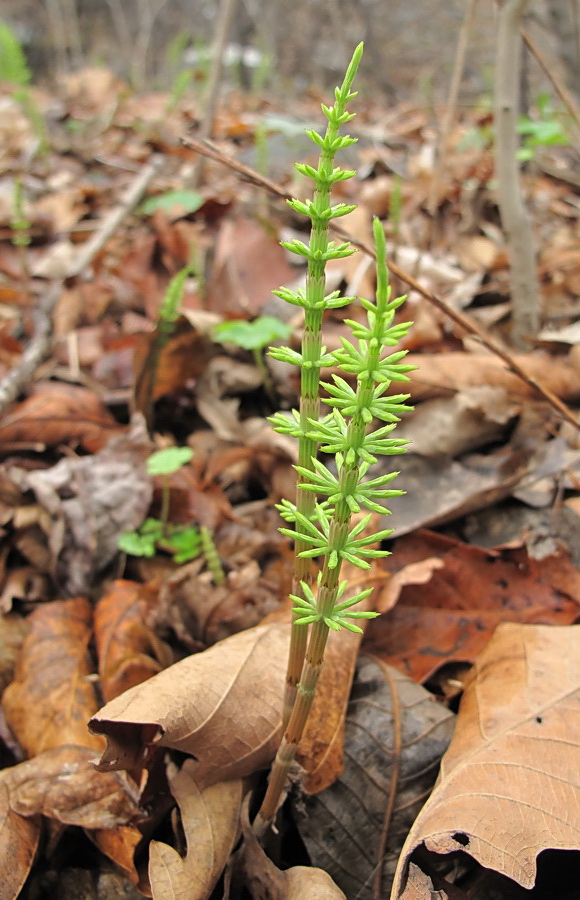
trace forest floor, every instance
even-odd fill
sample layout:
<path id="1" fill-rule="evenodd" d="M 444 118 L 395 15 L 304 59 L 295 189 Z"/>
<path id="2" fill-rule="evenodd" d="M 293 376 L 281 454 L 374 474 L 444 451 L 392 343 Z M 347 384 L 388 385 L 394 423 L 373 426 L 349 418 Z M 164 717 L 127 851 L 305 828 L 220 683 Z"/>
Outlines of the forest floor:
<path id="1" fill-rule="evenodd" d="M 522 176 L 536 240 L 543 327 L 523 351 L 510 344 L 510 272 L 497 206 L 489 109 L 461 109 L 439 156 L 442 110 L 406 103 L 387 110 L 357 98 L 350 130 L 360 141 L 337 162 L 358 169 L 357 177 L 340 185 L 337 198 L 359 207 L 339 222 L 361 249 L 371 245 L 373 215 L 385 224 L 394 293 L 410 295 L 400 314 L 414 323 L 403 345 L 416 368 L 407 386 L 414 408 L 396 428 L 410 449 L 380 473 L 396 468 L 403 496 L 390 502 L 391 555 L 365 571 L 346 572 L 350 587 L 374 586 L 373 607 L 381 613 L 361 636 L 339 633 L 331 643 L 315 716 L 300 752 L 300 767 L 268 859 L 249 834 L 243 796 L 261 788 L 279 736 L 292 573 L 292 543 L 280 534 L 276 503 L 295 494 L 295 442 L 274 432 L 266 417 L 298 405 L 296 370 L 252 351 L 247 333 L 219 342 L 220 322 L 253 322 L 267 344 L 272 317 L 286 325 L 284 343 L 300 346 L 301 310 L 284 305 L 271 291 L 303 282 L 305 269 L 279 243 L 306 235 L 304 221 L 285 204 L 284 196 L 307 197 L 308 183 L 292 169 L 294 161 L 316 163 L 316 150 L 303 129 L 324 127 L 317 96 L 280 110 L 273 100 L 231 92 L 215 119 L 211 160 L 192 150 L 201 111 L 198 96 L 134 95 L 105 68 L 68 75 L 56 91 L 0 92 L 0 510 L 2 518 L 0 617 L 0 869 L 2 898 L 222 898 L 226 863 L 244 827 L 249 850 L 229 883 L 229 897 L 376 899 L 388 896 L 461 900 L 578 899 L 580 834 L 578 763 L 580 520 L 580 190 L 577 153 L 568 146 L 535 148 Z M 328 266 L 329 289 L 373 299 L 375 286 L 373 255 L 363 250 Z M 147 460 L 154 451 L 175 445 L 192 449 L 191 457 L 170 474 L 153 474 Z M 134 554 L 119 551 L 120 535 L 138 530 L 146 518 L 166 524 L 158 541 L 142 536 Z M 177 316 L 163 316 L 169 283 L 188 265 Z M 332 350 L 349 331 L 339 308 L 325 324 L 325 343 Z"/>

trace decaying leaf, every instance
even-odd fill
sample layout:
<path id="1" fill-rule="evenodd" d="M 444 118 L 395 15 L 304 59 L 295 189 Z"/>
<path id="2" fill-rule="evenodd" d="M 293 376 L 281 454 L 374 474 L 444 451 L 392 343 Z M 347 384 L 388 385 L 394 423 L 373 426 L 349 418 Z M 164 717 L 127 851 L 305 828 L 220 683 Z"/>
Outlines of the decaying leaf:
<path id="1" fill-rule="evenodd" d="M 420 685 L 373 658 L 363 656 L 359 660 L 347 712 L 344 747 L 345 767 L 339 779 L 327 789 L 313 797 L 297 796 L 293 810 L 300 834 L 308 850 L 312 863 L 327 871 L 348 897 L 369 900 L 376 896 L 386 896 L 405 837 L 436 778 L 441 757 L 451 739 L 455 717 Z"/>
<path id="2" fill-rule="evenodd" d="M 580 626 L 556 628 L 505 623 L 498 628 L 492 641 L 479 658 L 470 676 L 460 708 L 454 739 L 442 761 L 440 781 L 416 820 L 404 846 L 395 877 L 392 897 L 402 897 L 407 868 L 413 851 L 422 844 L 433 853 L 446 854 L 462 850 L 486 867 L 498 871 L 529 889 L 534 886 L 537 856 L 545 849 L 580 849 L 580 787 L 578 783 L 580 688 Z M 417 900 L 429 900 L 431 895 L 426 891 Z"/>
<path id="3" fill-rule="evenodd" d="M 89 828 L 112 828 L 126 824 L 140 813 L 131 789 L 121 773 L 97 773 L 91 763 L 94 758 L 94 749 L 68 745 L 44 751 L 33 758 L 0 772 L 0 783 L 8 788 L 10 807 L 18 814 L 29 817 L 41 814 L 65 824 Z"/>
<path id="4" fill-rule="evenodd" d="M 217 781 L 245 776 L 268 764 L 274 755 L 280 736 L 282 700 L 290 627 L 278 624 L 254 628 L 226 639 L 205 651 L 181 661 L 108 703 L 91 719 L 90 727 L 94 734 L 107 736 L 107 746 L 99 767 L 101 771 L 133 767 L 141 761 L 148 745 L 171 747 L 190 754 L 197 759 L 195 778 L 200 788 Z"/>
<path id="5" fill-rule="evenodd" d="M 36 610 L 29 616 L 30 632 L 23 645 L 16 668 L 14 680 L 7 688 L 2 699 L 2 706 L 8 723 L 27 756 L 32 757 L 44 751 L 67 744 L 101 750 L 103 740 L 87 732 L 86 721 L 98 709 L 95 688 L 89 677 L 92 671 L 92 664 L 88 650 L 89 643 L 92 637 L 92 611 L 89 601 L 83 598 L 55 601 Z"/>
<path id="6" fill-rule="evenodd" d="M 187 844 L 187 855 L 183 859 L 177 851 L 167 844 L 157 841 L 151 842 L 149 862 L 149 876 L 154 900 L 207 900 L 224 868 L 240 831 L 240 810 L 244 792 L 243 780 L 238 779 L 217 783 L 203 790 L 198 787 L 194 777 L 195 763 L 191 760 L 186 760 L 178 774 L 170 781 L 171 789 L 180 809 L 181 821 Z"/>
<path id="7" fill-rule="evenodd" d="M 136 527 L 142 522 L 151 501 L 151 481 L 146 472 L 145 461 L 150 449 L 142 421 L 136 420 L 129 436 L 120 436 L 98 453 L 81 458 L 64 458 L 50 469 L 30 472 L 11 470 L 20 488 L 32 490 L 48 516 L 50 528 L 47 538 L 51 557 L 50 572 L 68 595 L 87 593 L 95 577 L 118 553 L 118 540 L 121 533 Z"/>

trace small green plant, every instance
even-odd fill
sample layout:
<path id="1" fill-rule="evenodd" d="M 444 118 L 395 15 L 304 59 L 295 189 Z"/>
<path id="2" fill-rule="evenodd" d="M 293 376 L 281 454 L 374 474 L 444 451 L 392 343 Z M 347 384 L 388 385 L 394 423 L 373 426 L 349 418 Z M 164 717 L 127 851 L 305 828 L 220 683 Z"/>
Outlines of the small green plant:
<path id="1" fill-rule="evenodd" d="M 32 97 L 30 90 L 31 75 L 22 46 L 17 37 L 7 23 L 0 19 L 0 81 L 10 84 L 15 86 L 14 96 L 31 123 L 38 143 L 37 152 L 42 155 L 48 151 L 48 142 L 45 123 Z"/>
<path id="2" fill-rule="evenodd" d="M 272 399 L 274 394 L 269 373 L 264 360 L 264 349 L 277 340 L 288 340 L 293 330 L 292 326 L 271 316 L 260 316 L 250 322 L 245 320 L 234 320 L 221 323 L 215 326 L 212 333 L 214 340 L 220 343 L 231 343 L 243 349 L 251 351 L 265 389 Z"/>
<path id="3" fill-rule="evenodd" d="M 204 201 L 202 195 L 195 191 L 188 189 L 181 189 L 163 193 L 150 197 L 141 204 L 140 212 L 146 215 L 151 215 L 158 210 L 170 211 L 178 207 L 184 215 L 188 215 L 199 210 Z"/>
<path id="4" fill-rule="evenodd" d="M 570 138 L 562 117 L 554 110 L 551 94 L 543 93 L 536 98 L 537 117 L 521 116 L 518 122 L 518 133 L 523 136 L 523 145 L 519 150 L 517 156 L 520 161 L 528 161 L 534 158 L 537 150 L 542 147 L 570 144 Z"/>
<path id="5" fill-rule="evenodd" d="M 135 387 L 135 394 L 138 401 L 138 407 L 145 417 L 147 423 L 150 428 L 153 420 L 153 401 L 155 380 L 162 352 L 175 330 L 177 322 L 181 313 L 181 307 L 186 280 L 195 273 L 197 267 L 193 262 L 179 271 L 171 280 L 167 288 L 160 306 L 155 330 L 150 343 L 147 355 L 142 368 L 142 374 Z"/>
<path id="6" fill-rule="evenodd" d="M 118 546 L 123 552 L 135 556 L 154 557 L 159 550 L 170 552 L 175 563 L 183 563 L 198 557 L 202 549 L 202 538 L 198 529 L 194 526 L 178 526 L 169 524 L 170 486 L 169 476 L 187 464 L 193 458 L 193 451 L 186 447 L 169 447 L 153 453 L 147 461 L 147 470 L 150 476 L 160 476 L 162 480 L 162 498 L 160 518 L 147 518 L 137 530 L 123 533 L 119 539 Z"/>
<path id="7" fill-rule="evenodd" d="M 284 346 L 270 351 L 273 357 L 301 368 L 300 409 L 288 417 L 280 412 L 270 419 L 277 431 L 299 439 L 297 501 L 283 500 L 278 509 L 289 526 L 280 530 L 295 540 L 295 562 L 292 631 L 284 715 L 285 732 L 271 773 L 267 791 L 253 827 L 260 837 L 270 827 L 312 705 L 330 629 L 360 631 L 357 620 L 374 617 L 374 612 L 353 608 L 371 594 L 370 588 L 351 596 L 340 571 L 345 560 L 362 569 L 370 568 L 369 559 L 385 556 L 387 551 L 372 546 L 392 534 L 390 529 L 367 533 L 373 513 L 385 514 L 384 500 L 404 493 L 387 487 L 397 472 L 366 478 L 378 456 L 403 453 L 407 441 L 389 436 L 406 407 L 407 394 L 385 396 L 393 381 L 407 381 L 412 367 L 401 362 L 407 351 L 384 353 L 408 332 L 411 322 L 394 324 L 395 313 L 406 297 L 390 299 L 384 230 L 377 219 L 374 223 L 377 270 L 376 302 L 361 300 L 367 319 L 366 324 L 347 319 L 354 341 L 343 339 L 341 348 L 329 354 L 322 345 L 321 329 L 324 310 L 349 304 L 354 299 L 340 296 L 338 291 L 324 296 L 326 260 L 348 256 L 355 251 L 348 245 L 329 241 L 329 221 L 350 212 L 354 207 L 330 202 L 331 186 L 355 174 L 333 166 L 335 153 L 355 140 L 338 134 L 340 127 L 354 117 L 345 108 L 354 95 L 350 90 L 362 55 L 363 44 L 357 47 L 341 87 L 336 89 L 334 107 L 321 106 L 328 121 L 325 135 L 308 132 L 321 151 L 318 168 L 299 164 L 297 169 L 315 183 L 313 201 L 288 201 L 293 209 L 311 219 L 310 244 L 295 240 L 283 246 L 309 260 L 305 290 L 294 291 L 284 288 L 275 293 L 305 311 L 305 325 L 301 353 Z M 321 367 L 337 366 L 355 385 L 335 373 L 323 400 L 332 412 L 319 418 L 319 384 Z M 322 567 L 314 584 L 309 569 L 313 557 L 322 557 Z M 318 448 L 335 458 L 335 470 L 323 464 L 317 457 Z M 372 424 L 377 419 L 385 424 L 373 431 Z"/>

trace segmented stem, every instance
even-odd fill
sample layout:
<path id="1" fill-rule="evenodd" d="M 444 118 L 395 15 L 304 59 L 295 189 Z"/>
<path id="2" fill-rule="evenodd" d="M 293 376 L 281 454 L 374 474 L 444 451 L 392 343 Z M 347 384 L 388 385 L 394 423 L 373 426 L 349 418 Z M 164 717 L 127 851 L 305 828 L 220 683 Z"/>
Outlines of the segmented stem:
<path id="1" fill-rule="evenodd" d="M 359 597 L 339 604 L 341 589 L 340 574 L 343 561 L 347 559 L 362 567 L 368 567 L 365 557 L 386 555 L 386 551 L 370 549 L 366 545 L 387 535 L 388 531 L 357 540 L 365 521 L 351 529 L 351 517 L 363 504 L 373 511 L 387 511 L 375 500 L 402 493 L 381 489 L 393 476 L 382 476 L 370 482 L 362 481 L 368 468 L 369 450 L 389 454 L 402 452 L 404 441 L 386 437 L 398 418 L 396 413 L 408 409 L 403 405 L 406 395 L 386 399 L 382 396 L 385 386 L 392 380 L 406 380 L 410 367 L 399 363 L 402 353 L 383 358 L 384 347 L 395 342 L 409 327 L 410 323 L 392 326 L 394 311 L 404 298 L 390 302 L 384 233 L 379 221 L 375 220 L 374 231 L 377 254 L 377 286 L 376 305 L 363 300 L 368 319 L 368 328 L 349 321 L 353 334 L 359 334 L 358 349 L 346 341 L 334 355 L 336 361 L 342 360 L 346 371 L 357 371 L 356 391 L 352 391 L 347 384 L 341 390 L 339 378 L 328 400 L 329 405 L 340 405 L 349 409 L 348 425 L 342 414 L 335 411 L 332 424 L 310 420 L 311 434 L 337 441 L 341 449 L 336 453 L 338 478 L 318 462 L 310 468 L 298 467 L 302 480 L 302 493 L 328 493 L 332 507 L 331 514 L 316 504 L 317 524 L 302 518 L 298 508 L 288 512 L 287 519 L 294 522 L 296 531 L 281 529 L 296 538 L 302 533 L 307 549 L 300 552 L 305 559 L 324 552 L 324 562 L 315 603 L 310 587 L 305 582 L 301 594 L 295 594 L 297 626 L 308 623 L 312 625 L 301 676 L 296 688 L 296 699 L 274 763 L 265 797 L 254 824 L 254 830 L 260 836 L 266 832 L 274 818 L 290 767 L 295 758 L 312 705 L 322 666 L 329 629 L 343 627 L 358 629 L 344 619 L 370 617 L 375 613 L 347 610 Z M 373 413 L 394 424 L 369 435 Z"/>
<path id="2" fill-rule="evenodd" d="M 319 390 L 322 349 L 322 323 L 325 306 L 325 271 L 329 247 L 329 222 L 332 217 L 331 200 L 335 156 L 336 150 L 345 143 L 337 141 L 341 124 L 352 117 L 345 114 L 346 103 L 352 97 L 351 88 L 362 54 L 362 43 L 357 48 L 342 85 L 336 92 L 336 102 L 332 110 L 325 110 L 328 122 L 324 139 L 320 142 L 321 154 L 315 177 L 315 193 L 308 213 L 312 223 L 308 257 L 308 267 L 304 299 L 305 319 L 301 351 L 300 428 L 298 454 L 299 466 L 312 470 L 312 460 L 317 454 L 317 442 L 308 436 L 311 420 L 318 420 L 320 411 Z M 296 699 L 297 686 L 301 679 L 308 638 L 308 626 L 295 624 L 297 614 L 293 615 L 282 724 L 286 727 Z M 311 584 L 311 562 L 299 555 L 310 547 L 298 537 L 295 543 L 295 557 L 293 593 L 303 597 L 302 583 Z M 299 474 L 297 483 L 296 506 L 306 518 L 312 519 L 315 512 L 315 496 L 299 488 L 305 478 Z M 300 533 L 301 525 L 296 529 Z"/>

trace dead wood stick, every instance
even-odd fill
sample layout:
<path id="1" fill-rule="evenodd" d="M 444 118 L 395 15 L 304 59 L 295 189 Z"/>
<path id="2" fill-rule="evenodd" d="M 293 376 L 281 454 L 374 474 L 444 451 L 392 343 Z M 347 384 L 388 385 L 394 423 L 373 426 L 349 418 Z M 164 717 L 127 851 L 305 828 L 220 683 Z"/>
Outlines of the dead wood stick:
<path id="1" fill-rule="evenodd" d="M 501 359 L 509 369 L 549 403 L 566 420 L 579 429 L 580 424 L 576 416 L 563 401 L 536 379 L 528 374 L 515 359 L 479 327 L 460 312 L 454 309 L 433 293 L 425 288 L 412 276 L 391 261 L 389 268 L 395 275 L 468 333 L 474 337 L 486 348 Z M 229 168 L 248 181 L 282 199 L 289 200 L 293 197 L 281 187 L 252 169 L 223 153 L 208 141 L 202 142 L 183 137 L 181 142 L 187 147 Z M 353 237 L 345 229 L 331 222 L 331 228 L 336 235 L 375 259 L 375 252 L 373 247 Z"/>
<path id="2" fill-rule="evenodd" d="M 118 228 L 123 220 L 134 208 L 161 166 L 162 158 L 158 156 L 142 169 L 126 190 L 119 204 L 108 213 L 103 220 L 100 227 L 82 247 L 77 257 L 69 267 L 63 279 L 51 285 L 33 313 L 33 333 L 17 365 L 12 368 L 0 382 L 0 414 L 14 401 L 23 388 L 31 379 L 36 369 L 49 353 L 52 333 L 52 313 L 61 293 L 64 280 L 77 278 L 83 274 L 95 257 Z"/>

